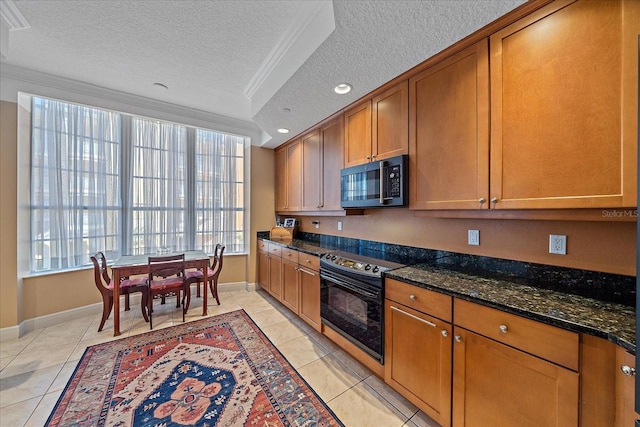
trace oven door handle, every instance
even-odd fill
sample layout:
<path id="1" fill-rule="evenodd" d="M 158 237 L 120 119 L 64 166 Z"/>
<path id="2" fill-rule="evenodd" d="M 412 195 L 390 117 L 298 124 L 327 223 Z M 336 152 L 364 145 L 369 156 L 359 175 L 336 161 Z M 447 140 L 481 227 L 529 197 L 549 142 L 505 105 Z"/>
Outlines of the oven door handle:
<path id="1" fill-rule="evenodd" d="M 330 277 L 325 275 L 321 273 L 321 279 L 325 280 L 343 287 L 357 293 L 369 297 L 374 298 L 378 296 L 374 293 L 370 292 L 361 287 L 352 284 L 334 277 Z"/>

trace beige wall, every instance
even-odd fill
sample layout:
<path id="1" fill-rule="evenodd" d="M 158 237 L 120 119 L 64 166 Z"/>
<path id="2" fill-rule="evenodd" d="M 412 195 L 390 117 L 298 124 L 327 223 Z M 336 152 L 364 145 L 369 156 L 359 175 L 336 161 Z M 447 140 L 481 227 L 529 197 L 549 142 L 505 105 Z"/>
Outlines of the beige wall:
<path id="1" fill-rule="evenodd" d="M 594 221 L 543 221 L 504 219 L 455 219 L 418 216 L 408 209 L 389 208 L 376 210 L 367 210 L 363 216 L 301 218 L 301 231 L 395 243 L 411 246 L 473 254 L 627 275 L 635 275 L 636 237 L 636 222 Z M 548 253 L 548 234 L 567 234 L 567 255 L 553 255 Z M 467 241 L 467 229 L 480 229 L 480 246 L 468 246 Z M 316 230 L 311 220 L 320 221 L 320 228 Z M 342 221 L 342 231 L 337 231 L 337 221 Z"/>
<path id="2" fill-rule="evenodd" d="M 20 297 L 17 284 L 17 233 L 16 229 L 17 217 L 17 176 L 16 172 L 17 156 L 17 104 L 0 101 L 0 328 L 19 324 L 19 305 Z"/>
<path id="3" fill-rule="evenodd" d="M 21 280 L 18 278 L 17 259 L 17 180 L 17 104 L 2 101 L 0 105 L 0 303 L 0 329 L 19 325 L 22 321 L 101 302 L 101 296 L 95 288 L 91 269 L 27 277 Z M 256 231 L 268 229 L 274 222 L 273 190 L 274 186 L 273 151 L 252 146 L 248 152 L 250 163 L 250 202 L 249 223 L 250 249 L 256 246 Z M 254 282 L 256 274 L 255 255 L 253 250 L 250 254 L 226 256 L 219 283 Z"/>
<path id="4" fill-rule="evenodd" d="M 266 231 L 275 225 L 275 198 L 274 194 L 275 182 L 274 150 L 256 147 L 252 147 L 251 190 L 251 250 L 249 262 L 250 269 L 247 275 L 247 281 L 254 284 L 257 280 L 257 264 L 256 255 L 256 233 L 259 231 Z"/>

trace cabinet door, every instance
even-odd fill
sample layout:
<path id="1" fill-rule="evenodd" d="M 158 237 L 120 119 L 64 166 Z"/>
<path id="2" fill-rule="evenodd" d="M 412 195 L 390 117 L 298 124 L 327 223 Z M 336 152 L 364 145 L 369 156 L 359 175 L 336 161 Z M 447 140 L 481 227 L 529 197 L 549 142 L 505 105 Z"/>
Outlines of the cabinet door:
<path id="1" fill-rule="evenodd" d="M 449 426 L 451 421 L 451 394 L 452 346 L 451 335 L 452 329 L 450 324 L 389 300 L 385 300 L 385 382 L 395 389 L 444 427 Z"/>
<path id="2" fill-rule="evenodd" d="M 285 146 L 275 151 L 275 203 L 275 207 L 276 211 L 285 211 L 287 208 L 287 150 Z"/>
<path id="3" fill-rule="evenodd" d="M 267 252 L 262 251 L 258 251 L 258 261 L 259 271 L 258 280 L 259 284 L 265 291 L 269 292 L 269 281 L 270 277 L 269 268 L 269 256 Z"/>
<path id="4" fill-rule="evenodd" d="M 299 266 L 300 299 L 299 316 L 319 332 L 321 332 L 320 305 L 320 278 L 318 272 L 313 270 L 309 270 Z"/>
<path id="5" fill-rule="evenodd" d="M 304 211 L 313 211 L 318 210 L 321 206 L 321 197 L 322 175 L 321 177 L 322 151 L 319 130 L 317 129 L 301 137 L 302 177 L 302 204 L 301 209 Z"/>
<path id="6" fill-rule="evenodd" d="M 491 112 L 491 159 L 490 196 L 496 200 L 495 208 L 586 208 L 636 206 L 636 186 L 637 103 L 637 37 L 640 26 L 640 1 L 556 1 L 490 36 Z"/>
<path id="7" fill-rule="evenodd" d="M 578 426 L 578 402 L 579 390 L 578 373 L 543 360 L 455 326 L 454 333 L 453 416 L 453 425 L 471 427 L 509 427 L 514 426 L 527 427 L 565 427 Z"/>
<path id="8" fill-rule="evenodd" d="M 616 418 L 615 427 L 633 426 L 636 419 L 640 419 L 640 415 L 635 410 L 635 375 L 636 357 L 626 351 L 621 347 L 616 347 Z"/>
<path id="9" fill-rule="evenodd" d="M 383 93 L 373 98 L 372 105 L 371 157 L 373 161 L 408 153 L 408 81 L 403 82 L 387 90 Z"/>
<path id="10" fill-rule="evenodd" d="M 287 193 L 287 211 L 297 211 L 301 210 L 302 204 L 302 146 L 299 140 L 298 140 L 287 147 L 286 183 Z"/>
<path id="11" fill-rule="evenodd" d="M 281 302 L 296 314 L 299 312 L 299 291 L 298 270 L 298 266 L 297 262 L 290 262 L 282 259 L 282 287 Z"/>
<path id="12" fill-rule="evenodd" d="M 345 135 L 344 139 L 345 149 L 344 153 L 345 167 L 366 163 L 371 160 L 371 99 L 353 107 L 344 111 L 344 119 Z"/>
<path id="13" fill-rule="evenodd" d="M 270 256 L 268 257 L 269 263 L 269 293 L 277 299 L 281 301 L 282 289 L 282 262 L 280 257 Z"/>
<path id="14" fill-rule="evenodd" d="M 410 207 L 416 209 L 469 209 L 488 208 L 489 166 L 489 79 L 488 40 L 484 40 L 433 66 L 410 79 L 409 83 L 410 93 Z"/>
<path id="15" fill-rule="evenodd" d="M 320 136 L 322 147 L 322 189 L 321 210 L 341 210 L 340 201 L 341 197 L 340 192 L 340 171 L 344 166 L 344 146 L 343 142 L 344 132 L 344 126 L 343 117 L 341 116 L 320 127 Z"/>

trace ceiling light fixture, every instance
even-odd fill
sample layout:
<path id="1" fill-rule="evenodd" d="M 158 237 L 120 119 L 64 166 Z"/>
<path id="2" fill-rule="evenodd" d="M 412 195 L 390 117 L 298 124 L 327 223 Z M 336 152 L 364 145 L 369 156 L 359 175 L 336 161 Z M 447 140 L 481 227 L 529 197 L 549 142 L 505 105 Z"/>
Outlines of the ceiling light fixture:
<path id="1" fill-rule="evenodd" d="M 168 86 L 162 83 L 156 82 L 152 84 L 155 86 L 160 87 L 168 90 Z"/>
<path id="2" fill-rule="evenodd" d="M 278 132 L 282 134 L 286 134 L 290 132 L 290 130 L 286 128 L 280 128 L 276 130 L 278 131 L 276 132 Z"/>
<path id="3" fill-rule="evenodd" d="M 342 95 L 345 94 L 349 93 L 352 89 L 352 87 L 350 84 L 346 83 L 340 83 L 342 84 L 338 84 L 334 89 L 335 93 Z"/>

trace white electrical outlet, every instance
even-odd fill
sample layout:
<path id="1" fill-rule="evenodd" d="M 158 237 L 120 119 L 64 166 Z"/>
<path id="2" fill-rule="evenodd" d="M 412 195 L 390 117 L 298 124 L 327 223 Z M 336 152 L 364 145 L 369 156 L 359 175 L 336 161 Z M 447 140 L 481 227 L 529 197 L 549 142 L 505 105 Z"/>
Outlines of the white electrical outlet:
<path id="1" fill-rule="evenodd" d="M 549 235 L 549 254 L 555 254 L 566 255 L 567 241 L 567 235 Z"/>
<path id="2" fill-rule="evenodd" d="M 468 230 L 468 245 L 479 245 L 479 230 Z"/>
<path id="3" fill-rule="evenodd" d="M 342 222 L 340 221 L 337 222 L 337 227 L 338 231 L 341 231 L 342 229 Z"/>

